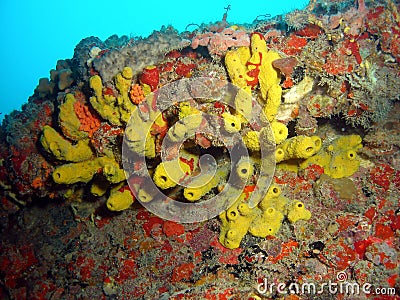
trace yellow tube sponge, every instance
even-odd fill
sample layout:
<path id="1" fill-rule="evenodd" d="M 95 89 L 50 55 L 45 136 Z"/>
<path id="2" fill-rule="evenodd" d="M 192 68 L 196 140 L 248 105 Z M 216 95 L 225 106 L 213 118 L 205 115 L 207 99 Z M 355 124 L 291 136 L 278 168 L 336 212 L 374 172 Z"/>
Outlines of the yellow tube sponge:
<path id="1" fill-rule="evenodd" d="M 271 198 L 275 198 L 280 196 L 282 192 L 281 188 L 277 185 L 271 185 L 269 188 L 265 197 Z"/>
<path id="2" fill-rule="evenodd" d="M 239 160 L 236 166 L 236 173 L 238 177 L 242 181 L 248 181 L 253 174 L 254 172 L 253 162 L 251 162 L 248 158 L 244 157 Z"/>
<path id="3" fill-rule="evenodd" d="M 133 70 L 129 67 L 125 67 L 122 71 L 115 76 L 114 80 L 116 88 L 120 94 L 117 99 L 119 112 L 120 112 L 120 117 L 122 121 L 126 123 L 128 122 L 132 112 L 137 108 L 132 102 L 129 97 L 128 93 L 131 86 L 133 74 Z"/>
<path id="4" fill-rule="evenodd" d="M 52 154 L 55 158 L 59 160 L 63 160 L 73 162 L 78 162 L 86 160 L 92 157 L 93 153 L 88 143 L 88 140 L 79 140 L 76 145 L 74 145 L 65 139 L 53 128 L 47 125 L 43 129 L 40 141 L 44 149 L 48 152 Z"/>
<path id="5" fill-rule="evenodd" d="M 254 131 L 249 131 L 244 135 L 243 140 L 247 148 L 252 151 L 260 151 L 259 133 L 260 132 Z"/>
<path id="6" fill-rule="evenodd" d="M 200 126 L 203 119 L 203 116 L 199 113 L 195 113 L 197 114 L 191 114 L 182 119 L 181 119 L 172 126 L 169 130 L 167 134 L 170 139 L 174 142 L 182 141 L 185 137 L 188 137 L 194 134 L 194 131 Z"/>
<path id="7" fill-rule="evenodd" d="M 300 164 L 300 168 L 303 169 L 312 164 L 316 164 L 324 168 L 324 173 L 334 178 L 341 178 L 353 175 L 359 168 L 360 164 L 360 160 L 357 154 L 357 151 L 362 148 L 362 138 L 358 135 L 349 135 L 347 136 L 342 136 L 334 140 L 331 144 L 327 146 L 316 155 L 309 158 Z"/>
<path id="8" fill-rule="evenodd" d="M 276 162 L 279 162 L 284 161 L 285 157 L 285 153 L 283 149 L 281 148 L 277 148 L 275 151 L 275 156 Z"/>
<path id="9" fill-rule="evenodd" d="M 181 170 L 175 168 L 174 169 L 175 165 L 176 164 L 171 161 L 166 161 L 161 163 L 157 166 L 153 175 L 153 180 L 156 185 L 162 189 L 166 189 L 174 187 L 179 183 L 172 178 L 171 175 L 176 176 L 182 178 L 184 177 L 184 172 L 183 174 Z M 170 165 L 173 164 L 173 168 L 169 168 L 168 166 Z"/>
<path id="10" fill-rule="evenodd" d="M 133 114 L 131 119 L 130 124 L 125 130 L 125 141 L 128 147 L 133 151 L 141 155 L 145 156 L 149 158 L 154 158 L 156 153 L 155 152 L 155 138 L 151 134 L 151 129 L 152 123 L 149 121 L 144 121 L 140 118 L 139 114 Z M 142 137 L 146 137 L 145 141 Z"/>
<path id="11" fill-rule="evenodd" d="M 122 187 L 122 188 L 118 186 L 118 187 L 112 189 L 106 203 L 107 208 L 111 211 L 121 211 L 126 209 L 130 207 L 134 201 L 134 197 L 130 189 Z"/>
<path id="12" fill-rule="evenodd" d="M 258 205 L 260 209 L 264 211 L 268 209 L 270 207 L 272 207 L 279 211 L 283 213 L 285 210 L 286 205 L 288 201 L 289 200 L 285 197 L 281 195 L 281 190 L 279 186 L 275 185 L 271 185 L 263 199 L 260 201 L 259 205 Z"/>
<path id="13" fill-rule="evenodd" d="M 219 239 L 220 243 L 224 246 L 229 249 L 234 249 L 239 247 L 241 241 L 247 232 L 255 216 L 255 210 L 250 209 L 246 203 L 241 203 L 241 199 L 237 202 L 229 209 L 227 211 L 220 214 L 220 218 L 222 223 L 221 228 Z"/>
<path id="14" fill-rule="evenodd" d="M 146 203 L 152 201 L 154 197 L 145 190 L 146 189 L 140 188 L 142 189 L 139 189 L 137 197 L 140 201 Z"/>
<path id="15" fill-rule="evenodd" d="M 110 183 L 106 180 L 103 178 L 96 178 L 93 182 L 90 189 L 91 194 L 95 196 L 103 196 L 107 191 L 110 185 Z"/>
<path id="16" fill-rule="evenodd" d="M 210 181 L 209 183 L 203 186 L 194 188 L 194 187 L 185 188 L 184 190 L 184 194 L 183 194 L 186 199 L 192 202 L 197 201 L 203 196 L 208 193 L 211 189 L 217 185 L 218 184 L 213 185 Z"/>
<path id="17" fill-rule="evenodd" d="M 284 141 L 278 146 L 276 152 L 276 156 L 277 162 L 290 159 L 307 158 L 311 157 L 319 151 L 322 145 L 322 143 L 319 137 L 296 136 Z"/>
<path id="18" fill-rule="evenodd" d="M 89 182 L 101 167 L 97 160 L 89 160 L 89 161 L 67 164 L 62 165 L 56 168 L 52 174 L 53 179 L 55 183 L 62 184 L 71 184 L 79 182 Z"/>
<path id="19" fill-rule="evenodd" d="M 251 56 L 246 64 L 248 71 L 246 74 L 248 77 L 246 81 L 248 85 L 250 85 L 253 89 L 259 82 L 259 76 L 262 63 L 268 52 L 265 40 L 262 34 L 258 33 L 252 34 L 250 39 L 251 45 L 250 44 L 251 52 Z"/>
<path id="20" fill-rule="evenodd" d="M 287 217 L 290 222 L 293 223 L 297 222 L 299 220 L 309 220 L 311 217 L 311 212 L 305 208 L 305 205 L 300 201 L 296 200 L 289 204 Z"/>
<path id="21" fill-rule="evenodd" d="M 89 83 L 90 87 L 94 90 L 95 96 L 99 98 L 102 98 L 103 95 L 102 94 L 103 86 L 101 78 L 99 75 L 95 75 L 91 77 L 90 76 Z"/>
<path id="22" fill-rule="evenodd" d="M 128 94 L 132 79 L 133 76 L 131 68 L 127 67 L 115 76 L 114 81 L 115 86 L 119 93 L 118 97 L 108 93 L 103 96 L 103 85 L 100 76 L 95 75 L 90 78 L 89 83 L 94 92 L 94 96 L 90 97 L 90 102 L 94 109 L 99 113 L 101 117 L 107 120 L 114 125 L 121 126 L 129 121 L 131 114 L 138 108 L 130 100 Z"/>
<path id="23" fill-rule="evenodd" d="M 243 89 L 239 89 L 235 97 L 234 103 L 235 105 L 235 115 L 241 118 L 241 122 L 244 123 L 248 123 L 250 119 L 251 121 L 252 115 L 251 117 L 252 111 L 252 99 L 251 94 L 247 93 L 249 92 Z"/>
<path id="24" fill-rule="evenodd" d="M 222 116 L 224 119 L 224 127 L 227 132 L 232 133 L 239 132 L 241 128 L 241 122 L 240 118 L 231 114 L 227 112 L 226 112 L 222 114 Z"/>
<path id="25" fill-rule="evenodd" d="M 100 161 L 102 162 L 102 168 L 103 174 L 107 180 L 111 183 L 118 183 L 126 179 L 125 175 L 124 170 L 120 168 L 119 164 L 112 160 L 108 159 L 104 159 Z"/>
<path id="26" fill-rule="evenodd" d="M 192 202 L 197 201 L 204 195 L 210 191 L 212 187 L 208 185 L 205 186 L 197 188 L 185 188 L 184 191 L 184 197 L 188 200 Z"/>
<path id="27" fill-rule="evenodd" d="M 65 97 L 63 102 L 59 108 L 59 113 L 58 120 L 62 131 L 64 136 L 72 140 L 76 141 L 88 138 L 88 133 L 80 129 L 81 125 L 80 121 L 75 113 L 74 106 L 76 100 L 73 94 L 69 93 Z"/>
<path id="28" fill-rule="evenodd" d="M 157 197 L 158 190 L 156 189 L 152 189 L 151 187 L 150 178 L 146 178 L 146 180 L 139 180 L 135 182 L 130 181 L 130 185 L 129 185 L 132 190 L 136 191 L 135 196 L 140 202 L 146 203 L 151 201 Z"/>
<path id="29" fill-rule="evenodd" d="M 271 128 L 273 132 L 276 145 L 277 144 L 279 144 L 283 142 L 287 138 L 288 134 L 288 129 L 285 124 L 275 121 L 271 123 Z"/>
<path id="30" fill-rule="evenodd" d="M 275 185 L 271 185 L 268 190 L 266 194 L 262 200 L 260 201 L 259 206 L 262 210 L 264 210 L 271 206 L 272 206 L 273 199 L 279 197 L 281 194 L 281 189 L 279 186 Z"/>
<path id="31" fill-rule="evenodd" d="M 218 185 L 218 182 L 212 181 L 209 182 L 203 186 L 197 187 L 188 187 L 184 189 L 184 193 L 183 194 L 184 196 L 187 200 L 192 202 L 200 200 L 202 196 L 203 196 L 209 192 L 210 192 L 210 190 Z"/>
<path id="32" fill-rule="evenodd" d="M 180 102 L 179 105 L 179 119 L 182 119 L 189 116 L 196 114 L 200 114 L 200 111 L 196 108 L 192 106 L 191 106 L 189 102 L 185 101 L 186 102 Z"/>
<path id="33" fill-rule="evenodd" d="M 94 159 L 81 162 L 65 164 L 60 166 L 56 167 L 52 175 L 54 182 L 60 184 L 71 184 L 79 182 L 83 182 L 85 183 L 90 181 L 96 173 L 102 172 L 104 168 L 107 170 L 105 176 L 106 174 L 107 179 L 110 179 L 112 183 L 117 183 L 125 179 L 124 172 L 119 166 L 117 162 L 107 157 L 99 157 Z"/>
<path id="34" fill-rule="evenodd" d="M 249 86 L 247 86 L 247 80 L 246 82 L 247 77 L 246 73 L 247 71 L 246 62 L 247 62 L 246 58 L 250 58 L 250 51 L 248 47 L 241 47 L 237 50 L 231 50 L 226 53 L 225 58 L 225 63 L 228 73 L 230 79 L 231 79 L 232 83 L 239 87 L 245 90 L 250 94 L 251 90 Z"/>
<path id="35" fill-rule="evenodd" d="M 273 122 L 278 112 L 279 107 L 281 103 L 282 91 L 282 89 L 280 85 L 276 84 L 271 86 L 268 91 L 267 96 L 266 102 L 263 108 L 263 111 L 269 122 Z"/>
<path id="36" fill-rule="evenodd" d="M 249 233 L 254 236 L 266 238 L 264 237 L 268 236 L 274 236 L 279 230 L 281 226 L 284 217 L 283 213 L 279 211 L 272 207 L 268 207 L 265 211 L 254 220 L 249 228 Z"/>
<path id="37" fill-rule="evenodd" d="M 162 162 L 157 166 L 153 175 L 153 180 L 156 185 L 162 189 L 166 189 L 174 187 L 182 180 L 183 180 L 185 176 L 189 174 L 193 171 L 192 166 L 184 162 L 189 160 L 185 158 L 184 160 L 179 159 L 175 160 L 166 161 Z M 188 153 L 181 153 L 181 158 L 186 156 L 192 158 Z M 193 158 L 193 164 L 196 162 Z"/>
<path id="38" fill-rule="evenodd" d="M 265 56 L 263 57 L 259 75 L 259 82 L 261 93 L 262 98 L 267 101 L 267 95 L 272 87 L 279 85 L 280 81 L 280 76 L 279 71 L 272 66 L 273 61 L 281 58 L 279 54 L 275 51 L 269 50 Z M 268 95 L 268 100 L 270 97 Z"/>
<path id="39" fill-rule="evenodd" d="M 332 156 L 331 160 L 328 166 L 324 168 L 324 173 L 334 178 L 341 178 L 350 176 L 354 174 L 358 170 L 360 165 L 360 161 L 357 154 L 354 150 L 346 150 L 348 151 L 343 151 L 336 154 Z"/>
<path id="40" fill-rule="evenodd" d="M 216 170 L 215 174 L 205 174 L 198 177 L 192 181 L 190 183 L 184 190 L 183 196 L 188 200 L 192 202 L 200 200 L 201 197 L 208 193 L 219 184 L 227 177 L 229 169 L 225 166 Z"/>

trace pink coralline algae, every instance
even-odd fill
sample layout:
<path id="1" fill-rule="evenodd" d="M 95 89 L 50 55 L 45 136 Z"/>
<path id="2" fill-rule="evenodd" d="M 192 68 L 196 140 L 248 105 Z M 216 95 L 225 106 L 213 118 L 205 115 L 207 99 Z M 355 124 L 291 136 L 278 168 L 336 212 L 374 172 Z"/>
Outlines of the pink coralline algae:
<path id="1" fill-rule="evenodd" d="M 210 54 L 215 55 L 221 56 L 231 47 L 250 46 L 250 39 L 248 33 L 244 31 L 240 30 L 235 30 L 231 28 L 226 28 L 219 32 L 214 33 L 212 32 L 208 32 L 201 34 L 196 35 L 193 39 L 191 45 L 192 49 L 196 49 L 200 46 L 206 46 Z"/>

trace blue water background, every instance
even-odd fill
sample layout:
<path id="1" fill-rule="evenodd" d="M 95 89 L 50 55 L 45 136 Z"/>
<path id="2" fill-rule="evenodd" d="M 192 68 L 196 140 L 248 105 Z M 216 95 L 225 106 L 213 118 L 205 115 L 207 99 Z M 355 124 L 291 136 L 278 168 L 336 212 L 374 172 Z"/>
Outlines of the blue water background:
<path id="1" fill-rule="evenodd" d="M 22 104 L 27 102 L 28 97 L 32 95 L 40 77 L 49 77 L 50 69 L 55 68 L 57 60 L 72 58 L 75 45 L 85 37 L 96 36 L 103 40 L 114 34 L 133 36 L 147 36 L 154 30 L 158 30 L 164 25 L 172 25 L 180 31 L 184 30 L 187 24 L 194 23 L 198 24 L 219 21 L 225 12 L 224 8 L 230 5 L 231 9 L 228 14 L 228 23 L 251 23 L 258 15 L 267 14 L 276 15 L 285 13 L 297 8 L 304 8 L 308 1 L 220 1 L 216 0 L 190 1 L 143 1 L 129 0 L 117 1 L 87 0 L 81 1 L 35 0 L 0 0 L 0 36 L 1 40 L 0 53 L 1 62 L 0 81 L 0 121 L 14 109 L 20 109 Z"/>

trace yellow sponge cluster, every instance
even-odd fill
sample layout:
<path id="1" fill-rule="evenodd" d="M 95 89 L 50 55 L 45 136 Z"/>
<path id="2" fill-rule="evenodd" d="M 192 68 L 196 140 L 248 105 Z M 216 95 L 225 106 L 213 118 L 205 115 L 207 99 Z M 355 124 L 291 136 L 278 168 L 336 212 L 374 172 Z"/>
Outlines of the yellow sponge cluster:
<path id="1" fill-rule="evenodd" d="M 303 159 L 308 158 L 314 155 L 321 149 L 322 145 L 322 141 L 318 136 L 314 136 L 310 137 L 301 135 L 302 136 L 296 136 L 286 140 L 279 145 L 276 150 L 276 161 L 278 162 L 285 161 L 291 159 Z"/>
<path id="2" fill-rule="evenodd" d="M 77 116 L 74 110 L 74 106 L 76 102 L 74 95 L 70 93 L 67 93 L 62 103 L 59 107 L 58 121 L 62 132 L 65 137 L 75 141 L 77 141 L 88 138 L 88 133 L 80 129 L 81 125 L 80 121 Z"/>
<path id="3" fill-rule="evenodd" d="M 243 140 L 247 148 L 252 151 L 260 151 L 259 133 L 260 132 L 254 131 L 253 130 L 248 132 L 247 132 L 243 138 Z"/>
<path id="4" fill-rule="evenodd" d="M 70 185 L 81 182 L 91 184 L 90 191 L 95 196 L 105 195 L 110 189 L 110 194 L 106 206 L 111 210 L 119 211 L 127 208 L 132 204 L 134 197 L 124 184 L 126 177 L 119 161 L 112 152 L 102 152 L 104 156 L 96 157 L 94 150 L 91 146 L 91 142 L 88 133 L 81 129 L 82 124 L 75 111 L 77 100 L 73 93 L 67 93 L 59 107 L 58 122 L 59 131 L 54 127 L 44 126 L 40 140 L 42 147 L 56 160 L 66 162 L 55 167 L 52 176 L 55 183 L 66 185 Z M 138 107 L 129 99 L 129 93 L 134 76 L 132 68 L 126 67 L 113 78 L 113 82 L 104 85 L 100 76 L 96 75 L 90 77 L 89 85 L 93 91 L 93 95 L 90 99 L 90 103 L 103 119 L 116 126 L 122 126 L 128 122 L 135 111 Z M 162 115 L 157 117 L 153 127 L 151 122 L 144 121 L 152 118 L 146 115 L 143 119 L 142 115 L 136 114 L 135 125 L 128 127 L 126 134 L 126 141 L 130 149 L 149 158 L 154 158 L 156 154 L 156 148 L 155 144 L 157 136 L 162 133 L 168 126 Z M 138 197 L 151 200 L 151 195 L 142 190 Z M 153 100 L 149 98 L 146 104 L 150 107 Z M 147 114 L 153 114 L 158 113 L 151 110 Z M 72 187 L 67 195 L 74 193 Z M 144 142 L 143 137 L 147 137 Z"/>
<path id="5" fill-rule="evenodd" d="M 324 168 L 324 173 L 333 178 L 341 178 L 353 175 L 359 168 L 360 164 L 360 160 L 357 153 L 362 147 L 362 138 L 358 135 L 350 135 L 346 136 L 342 136 L 334 140 L 316 155 L 309 158 L 300 164 L 300 168 L 305 168 L 312 164 L 316 164 Z"/>
<path id="6" fill-rule="evenodd" d="M 56 167 L 52 174 L 53 179 L 55 183 L 62 184 L 73 184 L 78 182 L 82 182 L 86 183 L 93 179 L 94 175 L 100 173 L 106 178 L 108 182 L 113 183 L 118 183 L 125 180 L 125 174 L 123 170 L 116 161 L 110 158 L 106 157 L 98 157 L 96 158 L 80 162 L 64 164 Z"/>
<path id="7" fill-rule="evenodd" d="M 179 106 L 180 107 L 179 116 L 179 121 L 175 123 L 172 127 L 170 127 L 167 134 L 171 141 L 175 142 L 182 141 L 185 137 L 193 135 L 194 131 L 200 126 L 203 120 L 203 117 L 199 110 L 191 106 L 189 102 L 181 102 Z"/>
<path id="8" fill-rule="evenodd" d="M 166 189 L 174 187 L 182 181 L 186 176 L 191 174 L 198 163 L 198 156 L 184 150 L 179 153 L 179 158 L 172 160 L 162 162 L 157 166 L 153 175 L 153 180 L 156 185 L 162 189 Z"/>
<path id="9" fill-rule="evenodd" d="M 67 115 L 67 112 L 73 109 L 73 103 L 76 101 L 72 94 L 67 94 L 65 101 L 60 106 L 59 122 L 64 126 L 63 135 L 50 126 L 44 126 L 40 140 L 43 149 L 53 156 L 56 160 L 69 162 L 55 167 L 52 176 L 55 183 L 68 185 L 80 182 L 87 183 L 91 181 L 91 191 L 93 195 L 100 196 L 105 194 L 110 184 L 116 184 L 125 180 L 125 173 L 114 157 L 102 156 L 104 157 L 95 157 L 92 149 L 89 144 L 89 139 L 80 137 L 74 134 L 77 130 L 77 125 L 74 120 L 75 114 Z M 64 137 L 67 135 L 78 139 L 75 145 Z"/>
<path id="10" fill-rule="evenodd" d="M 166 189 L 174 187 L 190 172 L 190 168 L 182 162 L 177 163 L 177 161 L 166 161 L 162 162 L 157 166 L 153 175 L 153 179 L 155 184 L 162 189 Z"/>
<path id="11" fill-rule="evenodd" d="M 42 135 L 40 141 L 42 145 L 45 150 L 53 155 L 56 159 L 61 160 L 73 162 L 78 162 L 86 160 L 92 157 L 93 153 L 89 145 L 89 140 L 80 140 L 74 145 L 63 137 L 53 128 L 47 125 L 43 127 Z"/>
<path id="12" fill-rule="evenodd" d="M 222 114 L 222 116 L 224 120 L 224 127 L 227 132 L 232 133 L 239 132 L 241 129 L 241 121 L 240 117 L 238 117 L 227 112 L 226 112 Z"/>
<path id="13" fill-rule="evenodd" d="M 130 189 L 128 188 L 124 188 L 123 185 L 118 185 L 111 190 L 109 198 L 107 200 L 106 205 L 109 210 L 114 211 L 121 211 L 126 209 L 129 208 L 134 201 L 135 199 Z"/>
<path id="14" fill-rule="evenodd" d="M 245 131 L 243 140 L 247 148 L 254 154 L 261 150 L 260 139 L 261 133 L 266 130 L 268 138 L 274 139 L 277 146 L 276 155 L 276 161 L 281 162 L 296 159 L 306 159 L 315 155 L 322 148 L 322 140 L 317 136 L 298 136 L 288 139 L 288 129 L 286 125 L 276 120 L 276 116 L 280 107 L 282 95 L 282 89 L 280 85 L 280 73 L 272 65 L 273 61 L 279 59 L 280 55 L 275 51 L 268 49 L 263 35 L 255 32 L 251 37 L 251 47 L 241 47 L 236 50 L 228 51 L 225 57 L 225 62 L 229 76 L 232 82 L 244 91 L 235 100 L 238 104 L 242 115 L 251 113 L 251 103 L 243 94 L 252 94 L 252 90 L 259 86 L 259 95 L 263 108 L 263 113 L 271 125 L 271 132 L 262 127 L 259 132 L 255 130 Z M 303 203 L 295 201 L 289 203 L 288 199 L 282 196 L 279 187 L 272 186 L 262 201 L 253 209 L 249 208 L 243 196 L 228 210 L 220 215 L 222 223 L 220 241 L 225 247 L 233 249 L 238 247 L 242 239 L 247 232 L 258 237 L 265 237 L 269 235 L 274 235 L 278 232 L 285 217 L 292 223 L 302 220 L 308 220 L 312 214 L 305 208 Z M 225 115 L 225 130 L 230 123 L 232 131 L 242 129 Z"/>
<path id="15" fill-rule="evenodd" d="M 249 208 L 248 204 L 243 202 L 239 200 L 229 209 L 221 214 L 220 215 L 221 223 L 222 221 L 219 240 L 222 245 L 230 249 L 234 249 L 239 247 L 241 241 L 248 231 L 255 217 L 257 212 L 254 210 Z"/>
<path id="16" fill-rule="evenodd" d="M 263 111 L 268 121 L 274 124 L 273 131 L 277 145 L 287 138 L 288 132 L 286 125 L 277 122 L 275 118 L 278 112 L 282 96 L 282 89 L 280 85 L 280 72 L 273 67 L 272 62 L 281 57 L 278 53 L 272 50 L 268 49 L 264 37 L 259 33 L 255 33 L 251 35 L 251 43 L 250 47 L 241 47 L 235 50 L 228 51 L 225 57 L 225 63 L 230 78 L 233 83 L 245 91 L 245 93 L 239 92 L 235 101 L 240 115 L 248 117 L 251 112 L 251 90 L 255 88 L 258 83 L 260 90 L 260 95 L 261 99 L 264 104 Z M 253 140 L 257 137 L 253 134 L 246 137 L 247 141 L 246 145 L 253 151 L 258 148 Z"/>
<path id="17" fill-rule="evenodd" d="M 112 94 L 114 93 L 103 93 L 104 88 L 101 77 L 99 75 L 95 75 L 90 78 L 89 83 L 94 92 L 94 96 L 90 97 L 90 102 L 94 109 L 99 113 L 101 117 L 107 120 L 112 124 L 120 126 L 127 123 L 132 113 L 137 107 L 130 101 L 128 93 L 130 88 L 133 76 L 132 68 L 126 67 L 114 77 L 115 86 L 119 93 L 117 97 Z"/>
<path id="18" fill-rule="evenodd" d="M 192 181 L 190 183 L 184 190 L 183 194 L 186 199 L 191 202 L 198 201 L 202 197 L 208 193 L 219 184 L 225 180 L 229 172 L 228 166 L 222 166 L 218 168 L 215 174 L 204 174 L 197 177 Z"/>
<path id="19" fill-rule="evenodd" d="M 288 216 L 287 214 L 288 219 L 291 223 L 295 223 L 299 220 L 309 220 L 311 217 L 311 212 L 307 210 L 302 202 L 298 201 L 293 201 L 290 205 L 288 209 Z"/>
<path id="20" fill-rule="evenodd" d="M 292 224 L 300 220 L 309 220 L 311 216 L 311 212 L 307 210 L 302 202 L 296 200 L 289 203 L 288 199 L 281 195 L 281 190 L 279 186 L 273 185 L 269 189 L 265 197 L 255 208 L 251 209 L 246 202 L 244 193 L 227 211 L 220 214 L 220 218 L 222 223 L 219 240 L 221 244 L 230 249 L 238 248 L 244 236 L 249 233 L 255 236 L 264 238 L 268 236 L 275 236 L 281 227 L 285 215 Z"/>
<path id="21" fill-rule="evenodd" d="M 152 125 L 151 121 L 145 121 L 141 118 L 139 114 L 136 113 L 131 115 L 130 124 L 125 131 L 125 141 L 130 149 L 135 152 L 141 155 L 145 156 L 149 158 L 154 158 L 156 154 L 155 151 L 155 138 L 151 134 L 151 129 Z M 146 137 L 145 141 L 142 140 Z M 134 126 L 131 124 L 135 124 Z"/>
<path id="22" fill-rule="evenodd" d="M 233 84 L 234 84 L 240 88 L 244 89 L 247 93 L 251 94 L 251 88 L 248 84 L 248 80 L 253 79 L 246 73 L 249 71 L 246 65 L 251 56 L 250 48 L 246 47 L 240 47 L 236 50 L 231 50 L 226 53 L 225 58 L 225 64 L 230 78 Z"/>
<path id="23" fill-rule="evenodd" d="M 265 115 L 270 122 L 274 121 L 281 102 L 282 90 L 279 84 L 280 82 L 280 75 L 278 71 L 272 67 L 272 62 L 275 60 L 280 58 L 280 55 L 276 52 L 272 50 L 268 50 L 264 37 L 260 34 L 256 33 L 251 36 L 251 49 L 252 55 L 247 64 L 250 70 L 248 74 L 258 69 L 258 80 L 260 88 L 261 97 L 265 104 L 263 110 Z"/>
<path id="24" fill-rule="evenodd" d="M 288 134 L 288 129 L 285 124 L 282 123 L 277 121 L 273 121 L 271 124 L 271 128 L 274 135 L 275 142 L 277 145 L 282 143 L 287 138 Z"/>

